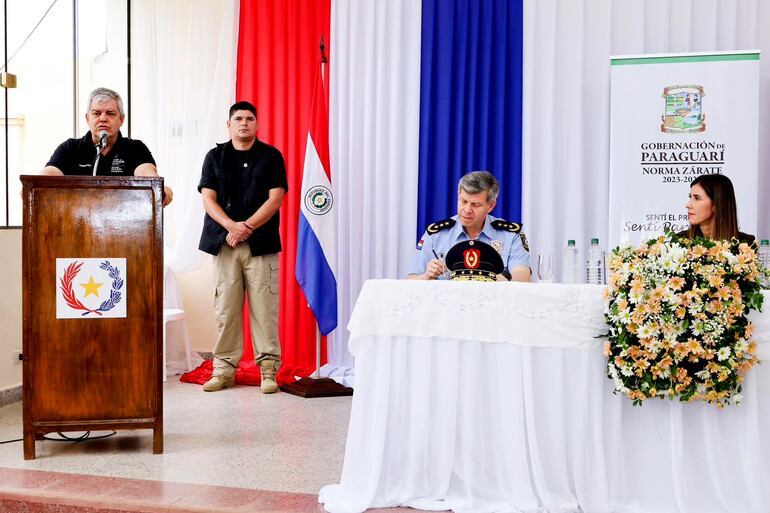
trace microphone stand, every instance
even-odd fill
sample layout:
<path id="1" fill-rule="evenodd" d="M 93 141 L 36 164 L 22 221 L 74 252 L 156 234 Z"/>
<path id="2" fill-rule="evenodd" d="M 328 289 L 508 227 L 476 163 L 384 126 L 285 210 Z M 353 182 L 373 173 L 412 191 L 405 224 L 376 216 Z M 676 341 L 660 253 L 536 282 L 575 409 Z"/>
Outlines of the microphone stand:
<path id="1" fill-rule="evenodd" d="M 103 147 L 102 148 L 101 144 L 97 144 L 96 147 L 96 154 L 95 159 L 93 165 L 92 176 L 96 176 L 97 174 L 97 169 Z"/>

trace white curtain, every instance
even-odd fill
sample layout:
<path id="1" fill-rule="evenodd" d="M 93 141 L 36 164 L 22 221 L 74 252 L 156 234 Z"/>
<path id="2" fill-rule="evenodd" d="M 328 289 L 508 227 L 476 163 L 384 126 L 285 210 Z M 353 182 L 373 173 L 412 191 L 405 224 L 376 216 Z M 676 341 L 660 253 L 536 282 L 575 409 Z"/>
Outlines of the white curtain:
<path id="1" fill-rule="evenodd" d="M 348 334 L 347 323 L 361 287 L 369 278 L 397 278 L 406 276 L 406 264 L 412 256 L 416 219 L 418 164 L 421 8 L 420 2 L 409 0 L 376 1 L 372 0 L 333 0 L 331 18 L 330 153 L 334 194 L 338 205 L 338 326 L 328 341 L 328 363 L 322 373 L 352 385 L 353 359 L 347 349 Z"/>
<path id="2" fill-rule="evenodd" d="M 615 1 L 609 0 L 524 0 L 523 175 L 523 218 L 533 255 L 542 252 L 560 255 L 568 239 L 576 239 L 578 247 L 585 249 L 591 237 L 599 237 L 603 246 L 607 243 L 609 178 L 609 99 L 610 55 L 762 49 L 761 62 L 770 59 L 770 3 L 759 1 L 726 2 L 698 0 Z M 758 211 L 758 238 L 770 238 L 770 205 L 765 199 L 770 191 L 770 146 L 767 142 L 770 126 L 770 105 L 766 101 L 757 106 L 760 110 Z M 770 66 L 762 63 L 760 74 L 760 99 L 770 98 Z M 683 188 L 682 203 L 684 208 L 687 192 Z"/>
<path id="3" fill-rule="evenodd" d="M 229 106 L 234 103 L 238 32 L 239 0 L 133 0 L 131 5 L 132 19 L 132 117 L 132 137 L 143 140 L 151 150 L 157 163 L 159 173 L 174 192 L 173 203 L 164 211 L 165 263 L 175 273 L 191 271 L 201 266 L 207 257 L 197 250 L 204 214 L 197 186 L 205 153 L 217 143 L 226 141 L 229 137 L 226 127 Z M 180 323 L 171 323 L 168 330 L 168 365 L 170 372 L 182 369 L 180 362 L 184 361 L 181 340 L 183 334 Z M 166 306 L 183 308 L 179 287 L 166 287 Z"/>

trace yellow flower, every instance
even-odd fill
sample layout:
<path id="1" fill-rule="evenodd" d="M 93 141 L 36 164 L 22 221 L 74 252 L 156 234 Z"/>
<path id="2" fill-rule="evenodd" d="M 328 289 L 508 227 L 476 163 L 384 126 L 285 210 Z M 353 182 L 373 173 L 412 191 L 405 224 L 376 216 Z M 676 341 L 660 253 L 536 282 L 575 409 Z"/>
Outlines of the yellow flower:
<path id="1" fill-rule="evenodd" d="M 730 299 L 731 295 L 731 289 L 728 287 L 724 287 L 724 286 L 720 288 L 719 289 L 715 294 L 717 298 L 723 301 L 727 301 Z"/>
<path id="2" fill-rule="evenodd" d="M 700 345 L 699 341 L 693 338 L 689 338 L 685 344 L 686 349 L 691 353 L 696 354 L 701 352 L 702 350 L 701 343 Z"/>
<path id="3" fill-rule="evenodd" d="M 690 256 L 694 258 L 699 258 L 704 255 L 706 254 L 707 250 L 704 246 L 700 245 L 695 245 L 697 246 L 693 246 L 690 250 Z"/>
<path id="4" fill-rule="evenodd" d="M 672 289 L 675 290 L 679 290 L 684 286 L 685 282 L 684 278 L 678 277 L 674 277 L 669 280 L 669 284 Z"/>
<path id="5" fill-rule="evenodd" d="M 611 355 L 611 344 L 609 340 L 605 340 L 604 345 L 604 356 L 607 357 Z"/>
<path id="6" fill-rule="evenodd" d="M 711 313 L 719 313 L 723 308 L 723 303 L 720 301 L 709 301 L 706 305 L 706 309 Z"/>

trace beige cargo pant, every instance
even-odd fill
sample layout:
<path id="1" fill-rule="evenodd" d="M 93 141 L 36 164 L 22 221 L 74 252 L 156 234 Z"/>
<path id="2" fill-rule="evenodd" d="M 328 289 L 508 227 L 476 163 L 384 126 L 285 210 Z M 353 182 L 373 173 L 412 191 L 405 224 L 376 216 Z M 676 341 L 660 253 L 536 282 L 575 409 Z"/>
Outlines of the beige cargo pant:
<path id="1" fill-rule="evenodd" d="M 256 365 L 263 360 L 270 359 L 277 361 L 276 369 L 280 364 L 281 351 L 278 334 L 279 296 L 279 260 L 278 253 L 253 257 L 248 244 L 244 243 L 232 248 L 226 244 L 222 246 L 218 255 L 214 257 L 216 290 L 215 295 L 215 308 L 218 331 L 218 339 L 213 350 L 214 358 L 214 376 L 233 376 L 243 354 L 243 323 L 242 316 L 244 301 L 244 292 L 248 293 L 250 329 Z"/>

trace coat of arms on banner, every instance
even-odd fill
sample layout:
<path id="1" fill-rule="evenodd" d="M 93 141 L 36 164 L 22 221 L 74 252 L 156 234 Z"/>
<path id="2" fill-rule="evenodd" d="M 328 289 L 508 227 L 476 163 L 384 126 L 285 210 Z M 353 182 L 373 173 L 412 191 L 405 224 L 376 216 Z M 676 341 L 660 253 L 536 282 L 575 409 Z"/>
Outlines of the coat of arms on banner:
<path id="1" fill-rule="evenodd" d="M 82 318 L 86 319 L 109 318 L 125 318 L 127 314 L 127 286 L 125 282 L 126 272 L 126 258 L 56 258 L 57 285 L 56 300 L 56 319 Z"/>
<path id="2" fill-rule="evenodd" d="M 664 114 L 662 118 L 661 131 L 665 133 L 681 133 L 702 132 L 706 129 L 705 118 L 702 107 L 702 100 L 705 95 L 703 87 L 699 85 L 677 85 L 664 88 L 662 95 L 664 99 Z"/>

